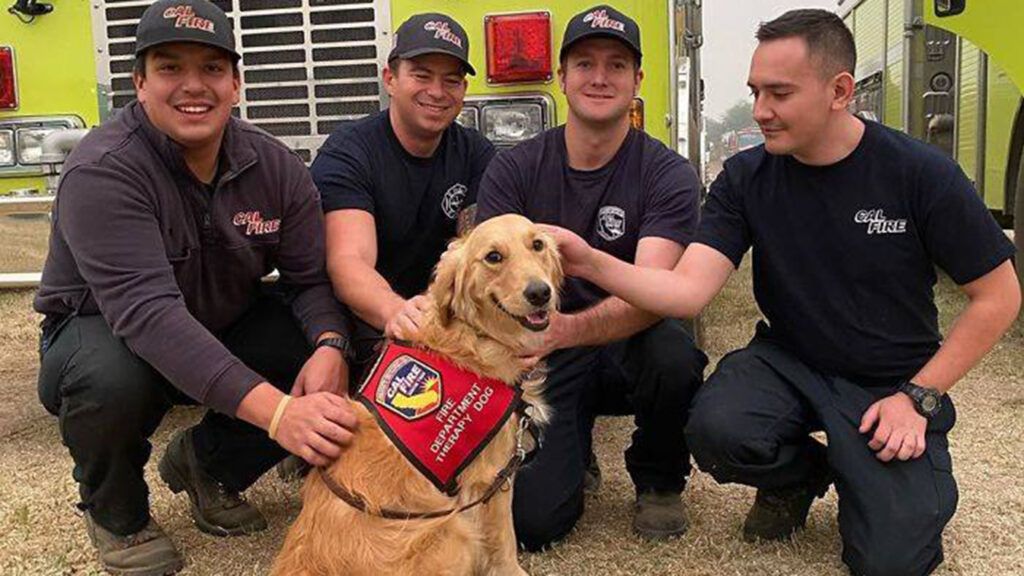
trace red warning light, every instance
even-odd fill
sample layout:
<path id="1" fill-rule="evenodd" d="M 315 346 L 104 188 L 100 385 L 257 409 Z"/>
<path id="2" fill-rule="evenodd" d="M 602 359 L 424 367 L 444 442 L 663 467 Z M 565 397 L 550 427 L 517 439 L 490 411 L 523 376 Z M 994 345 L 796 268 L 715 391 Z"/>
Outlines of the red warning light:
<path id="1" fill-rule="evenodd" d="M 487 56 L 487 81 L 492 84 L 536 82 L 546 82 L 552 78 L 552 54 L 550 13 L 546 12 L 532 12 L 515 14 L 491 15 L 485 17 L 485 29 Z"/>

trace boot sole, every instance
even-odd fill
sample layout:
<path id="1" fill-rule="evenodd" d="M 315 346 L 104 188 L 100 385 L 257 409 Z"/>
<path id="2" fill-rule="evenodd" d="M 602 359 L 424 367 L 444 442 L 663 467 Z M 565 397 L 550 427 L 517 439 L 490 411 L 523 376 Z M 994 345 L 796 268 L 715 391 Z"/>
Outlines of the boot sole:
<path id="1" fill-rule="evenodd" d="M 163 576 L 172 575 L 184 569 L 184 561 L 180 556 L 172 560 L 167 561 L 162 565 L 137 568 L 121 568 L 107 564 L 103 560 L 101 554 L 97 554 L 97 558 L 99 562 L 107 572 L 115 576 Z M 91 519 L 87 518 L 86 523 L 87 534 L 92 545 L 96 548 L 96 539 L 95 528 Z"/>
<path id="2" fill-rule="evenodd" d="M 177 560 L 179 561 L 169 563 L 164 566 L 151 568 L 131 569 L 122 569 L 116 568 L 103 564 L 104 569 L 109 573 L 115 576 L 166 576 L 175 574 L 184 569 L 184 560 Z"/>
<path id="3" fill-rule="evenodd" d="M 805 524 L 801 524 L 786 532 L 763 534 L 754 532 L 750 532 L 746 529 L 743 530 L 743 541 L 750 543 L 786 541 L 794 537 L 797 533 L 805 528 Z"/>
<path id="4" fill-rule="evenodd" d="M 667 530 L 663 531 L 651 530 L 641 530 L 634 527 L 633 530 L 635 534 L 647 541 L 664 541 L 682 537 L 688 530 L 688 526 L 678 530 Z"/>
<path id="5" fill-rule="evenodd" d="M 263 521 L 230 529 L 222 526 L 211 523 L 203 517 L 195 503 L 198 499 L 189 488 L 185 476 L 171 461 L 166 454 L 158 464 L 159 475 L 171 491 L 176 494 L 187 491 L 190 503 L 190 513 L 199 531 L 219 537 L 242 536 L 259 532 L 267 528 L 267 523 Z"/>

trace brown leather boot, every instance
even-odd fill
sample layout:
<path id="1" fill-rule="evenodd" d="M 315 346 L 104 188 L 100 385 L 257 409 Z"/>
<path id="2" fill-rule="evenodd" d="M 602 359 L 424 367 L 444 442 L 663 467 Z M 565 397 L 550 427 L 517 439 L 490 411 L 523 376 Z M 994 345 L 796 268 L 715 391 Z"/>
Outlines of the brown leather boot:
<path id="1" fill-rule="evenodd" d="M 636 533 L 647 540 L 662 540 L 679 536 L 685 533 L 688 527 L 688 518 L 680 494 L 669 492 L 648 491 L 639 494 L 636 501 L 633 528 Z"/>
<path id="2" fill-rule="evenodd" d="M 200 531 L 219 536 L 231 536 L 249 534 L 263 530 L 268 526 L 265 517 L 255 508 L 249 504 L 236 492 L 226 488 L 200 468 L 194 450 L 191 431 L 187 429 L 177 434 L 171 441 L 158 466 L 159 475 L 174 493 L 187 491 L 191 504 L 191 514 Z"/>
<path id="3" fill-rule="evenodd" d="M 100 562 L 108 572 L 115 575 L 136 576 L 162 576 L 176 573 L 184 567 L 184 562 L 174 545 L 156 522 L 151 519 L 141 531 L 125 536 L 120 536 L 108 531 L 93 520 L 90 514 L 86 511 L 85 520 L 88 534 L 93 546 L 98 550 Z"/>
<path id="4" fill-rule="evenodd" d="M 748 513 L 743 528 L 743 538 L 750 543 L 759 540 L 785 540 L 805 526 L 810 507 L 816 497 L 823 496 L 827 491 L 829 483 L 821 485 L 803 484 L 790 487 L 771 489 L 758 489 L 754 504 Z"/>

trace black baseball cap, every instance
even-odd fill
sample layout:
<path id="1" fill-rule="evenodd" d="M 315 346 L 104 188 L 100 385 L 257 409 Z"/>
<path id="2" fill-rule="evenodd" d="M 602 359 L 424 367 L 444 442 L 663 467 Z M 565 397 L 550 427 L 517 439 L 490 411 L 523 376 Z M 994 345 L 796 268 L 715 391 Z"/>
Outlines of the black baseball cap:
<path id="1" fill-rule="evenodd" d="M 642 56 L 639 26 L 635 21 L 621 12 L 607 5 L 599 5 L 584 11 L 571 18 L 567 24 L 560 51 L 559 60 L 563 60 L 571 46 L 577 42 L 591 37 L 607 37 L 616 39 L 624 43 L 634 54 L 639 65 Z"/>
<path id="2" fill-rule="evenodd" d="M 388 57 L 388 61 L 398 58 L 407 59 L 426 54 L 438 53 L 453 56 L 461 62 L 468 74 L 475 75 L 475 70 L 469 61 L 469 37 L 461 25 L 451 17 L 440 13 L 426 13 L 412 16 L 400 25 L 395 35 L 395 44 Z"/>
<path id="3" fill-rule="evenodd" d="M 193 42 L 219 48 L 229 53 L 236 63 L 241 57 L 235 48 L 235 42 L 230 20 L 220 8 L 207 0 L 159 0 L 147 8 L 141 17 L 137 28 L 135 52 L 137 56 L 147 49 L 162 44 L 174 42 Z"/>

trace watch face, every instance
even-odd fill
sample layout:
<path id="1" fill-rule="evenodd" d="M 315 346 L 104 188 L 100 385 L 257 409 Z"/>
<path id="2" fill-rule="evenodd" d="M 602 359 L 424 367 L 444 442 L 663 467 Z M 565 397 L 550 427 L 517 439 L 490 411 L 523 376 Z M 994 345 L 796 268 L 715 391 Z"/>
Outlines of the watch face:
<path id="1" fill-rule="evenodd" d="M 921 408 L 926 412 L 931 413 L 935 411 L 938 407 L 938 399 L 933 395 L 925 395 L 921 400 Z"/>

